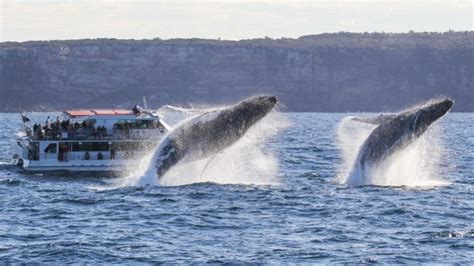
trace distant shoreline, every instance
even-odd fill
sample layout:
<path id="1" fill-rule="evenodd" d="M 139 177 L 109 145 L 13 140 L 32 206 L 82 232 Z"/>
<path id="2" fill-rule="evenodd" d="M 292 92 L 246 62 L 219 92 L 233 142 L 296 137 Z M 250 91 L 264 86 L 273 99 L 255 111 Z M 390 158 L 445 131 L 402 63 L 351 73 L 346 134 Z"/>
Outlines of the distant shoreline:
<path id="1" fill-rule="evenodd" d="M 150 107 L 157 108 L 165 104 L 190 103 L 232 103 L 257 94 L 275 94 L 284 105 L 283 110 L 307 112 L 385 111 L 396 111 L 433 97 L 446 96 L 456 100 L 454 112 L 474 112 L 474 31 L 453 32 L 449 31 L 442 33 L 349 33 L 345 32 L 276 39 L 266 38 L 232 41 L 202 39 L 138 40 L 94 39 L 55 41 L 7 42 L 0 44 L 0 111 L 16 111 L 19 104 L 30 109 L 56 109 L 111 106 L 129 107 L 147 97 Z"/>

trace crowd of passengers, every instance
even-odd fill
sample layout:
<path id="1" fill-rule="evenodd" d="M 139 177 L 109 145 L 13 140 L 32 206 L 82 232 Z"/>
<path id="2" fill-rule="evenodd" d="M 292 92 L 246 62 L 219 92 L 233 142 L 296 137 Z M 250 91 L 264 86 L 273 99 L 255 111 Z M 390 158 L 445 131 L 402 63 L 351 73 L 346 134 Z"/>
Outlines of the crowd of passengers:
<path id="1" fill-rule="evenodd" d="M 92 120 L 85 120 L 80 123 L 78 122 L 71 123 L 70 119 L 62 120 L 58 116 L 55 121 L 51 122 L 49 115 L 44 125 L 35 123 L 31 134 L 34 139 L 78 139 L 76 138 L 99 139 L 105 138 L 108 136 L 107 128 L 103 126 L 94 127 Z M 115 124 L 113 128 L 114 133 L 118 131 L 126 137 L 128 137 L 131 129 L 158 128 L 161 126 L 156 120 L 149 124 L 141 123 L 138 119 L 137 123 L 131 123 L 127 121 Z"/>

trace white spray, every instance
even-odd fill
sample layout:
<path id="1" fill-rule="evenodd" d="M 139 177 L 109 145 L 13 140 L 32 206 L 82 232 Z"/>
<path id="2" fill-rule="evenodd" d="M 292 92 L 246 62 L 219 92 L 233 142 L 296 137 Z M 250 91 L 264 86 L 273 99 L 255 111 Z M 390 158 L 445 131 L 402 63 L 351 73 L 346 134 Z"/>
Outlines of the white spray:
<path id="1" fill-rule="evenodd" d="M 138 167 L 133 167 L 135 168 L 132 173 L 122 180 L 121 186 L 131 186 L 154 185 L 173 186 L 204 182 L 210 182 L 222 184 L 244 184 L 273 185 L 279 183 L 278 174 L 278 160 L 269 149 L 265 148 L 269 140 L 281 130 L 287 127 L 289 123 L 281 113 L 271 112 L 251 128 L 238 142 L 212 157 L 188 163 L 184 160 L 173 167 L 162 177 L 158 180 L 156 170 L 156 165 L 159 147 L 153 152 L 142 159 Z"/>
<path id="2" fill-rule="evenodd" d="M 343 164 L 339 170 L 338 182 L 352 186 L 370 185 L 387 186 L 430 187 L 450 184 L 441 179 L 441 173 L 439 167 L 443 157 L 443 146 L 439 136 L 441 128 L 436 125 L 434 125 L 422 136 L 406 148 L 396 152 L 390 156 L 380 164 L 374 167 L 365 168 L 363 172 L 356 164 L 357 157 L 359 150 L 368 136 L 376 126 L 353 121 L 349 118 L 345 118 L 341 122 L 337 130 L 337 135 L 339 147 L 343 158 Z"/>

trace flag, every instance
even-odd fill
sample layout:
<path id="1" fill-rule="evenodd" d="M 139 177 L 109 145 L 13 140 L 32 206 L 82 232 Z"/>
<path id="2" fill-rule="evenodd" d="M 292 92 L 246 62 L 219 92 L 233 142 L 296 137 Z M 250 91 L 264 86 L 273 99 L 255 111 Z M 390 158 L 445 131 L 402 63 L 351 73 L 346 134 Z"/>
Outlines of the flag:
<path id="1" fill-rule="evenodd" d="M 26 115 L 24 112 L 21 112 L 21 116 L 24 124 L 25 123 L 31 121 Z"/>

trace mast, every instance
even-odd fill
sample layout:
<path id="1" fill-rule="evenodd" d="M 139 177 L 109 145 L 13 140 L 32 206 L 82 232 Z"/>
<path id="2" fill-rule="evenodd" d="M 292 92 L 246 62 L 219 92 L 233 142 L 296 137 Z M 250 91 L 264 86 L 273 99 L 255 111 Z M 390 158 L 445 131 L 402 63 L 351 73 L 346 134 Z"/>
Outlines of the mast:
<path id="1" fill-rule="evenodd" d="M 143 97 L 143 101 L 144 109 L 147 110 L 148 110 L 147 105 L 146 97 L 144 95 Z"/>

